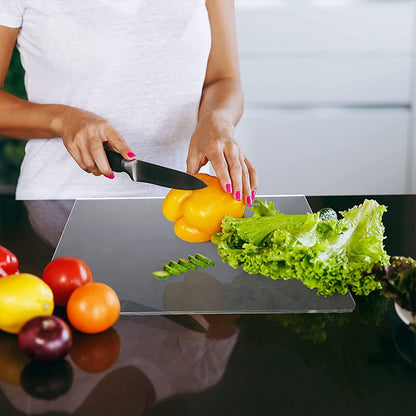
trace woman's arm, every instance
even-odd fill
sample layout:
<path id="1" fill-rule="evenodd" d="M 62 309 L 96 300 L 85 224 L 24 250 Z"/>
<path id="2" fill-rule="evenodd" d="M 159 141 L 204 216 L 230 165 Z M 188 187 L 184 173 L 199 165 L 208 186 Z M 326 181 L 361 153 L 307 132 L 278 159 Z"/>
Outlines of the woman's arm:
<path id="1" fill-rule="evenodd" d="M 194 174 L 209 160 L 214 168 L 224 190 L 233 194 L 236 199 L 243 199 L 246 204 L 251 205 L 257 188 L 257 172 L 247 159 L 238 145 L 233 139 L 234 128 L 243 113 L 243 97 L 240 80 L 233 0 L 206 0 L 211 29 L 211 50 L 207 66 L 206 76 L 199 111 L 198 125 L 191 139 L 187 161 L 188 172 Z"/>
<path id="2" fill-rule="evenodd" d="M 0 134 L 4 136 L 23 139 L 34 137 L 38 137 L 49 138 L 56 137 L 56 133 L 53 128 L 52 122 L 56 117 L 58 110 L 55 106 L 40 105 L 27 102 L 3 91 L 5 79 L 10 63 L 15 43 L 19 32 L 19 28 L 8 28 L 0 26 L 0 125 Z"/>
<path id="3" fill-rule="evenodd" d="M 21 99 L 3 91 L 4 83 L 19 30 L 17 29 L 0 26 L 0 135 L 18 139 L 38 138 L 43 139 L 62 137 L 64 144 L 68 151 L 82 169 L 97 176 L 103 174 L 111 178 L 114 177 L 103 149 L 103 142 L 107 142 L 109 148 L 119 151 L 125 159 L 132 159 L 134 154 L 123 138 L 108 121 L 92 113 L 76 108 L 63 105 L 45 104 L 37 104 Z"/>

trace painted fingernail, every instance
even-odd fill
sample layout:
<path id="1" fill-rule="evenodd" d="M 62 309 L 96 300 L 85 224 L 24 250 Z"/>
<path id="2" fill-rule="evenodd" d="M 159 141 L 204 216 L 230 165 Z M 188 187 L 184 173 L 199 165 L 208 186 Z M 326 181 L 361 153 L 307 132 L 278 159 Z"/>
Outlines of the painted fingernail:
<path id="1" fill-rule="evenodd" d="M 256 195 L 256 191 L 254 190 L 252 190 L 252 199 L 253 201 Z"/>
<path id="2" fill-rule="evenodd" d="M 135 158 L 136 157 L 135 153 L 131 152 L 128 152 L 127 155 L 129 158 Z"/>
<path id="3" fill-rule="evenodd" d="M 110 179 L 114 179 L 114 177 L 115 177 L 113 173 L 110 173 L 112 174 L 105 176 Z"/>
<path id="4" fill-rule="evenodd" d="M 226 184 L 226 192 L 228 193 L 232 193 L 232 191 L 231 184 Z"/>
<path id="5" fill-rule="evenodd" d="M 236 191 L 236 197 L 235 195 L 236 199 L 236 200 L 241 201 L 241 191 Z"/>
<path id="6" fill-rule="evenodd" d="M 250 206 L 252 205 L 251 197 L 249 196 L 247 196 L 247 205 L 251 205 Z"/>

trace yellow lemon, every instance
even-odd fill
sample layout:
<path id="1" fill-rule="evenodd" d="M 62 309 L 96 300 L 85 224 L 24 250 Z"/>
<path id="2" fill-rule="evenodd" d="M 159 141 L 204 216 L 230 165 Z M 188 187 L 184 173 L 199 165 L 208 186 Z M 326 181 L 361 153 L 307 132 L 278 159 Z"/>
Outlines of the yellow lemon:
<path id="1" fill-rule="evenodd" d="M 31 274 L 21 273 L 0 278 L 0 330 L 12 333 L 18 333 L 22 325 L 30 319 L 36 316 L 43 315 L 52 315 L 54 307 L 53 293 L 49 286 L 41 279 Z"/>

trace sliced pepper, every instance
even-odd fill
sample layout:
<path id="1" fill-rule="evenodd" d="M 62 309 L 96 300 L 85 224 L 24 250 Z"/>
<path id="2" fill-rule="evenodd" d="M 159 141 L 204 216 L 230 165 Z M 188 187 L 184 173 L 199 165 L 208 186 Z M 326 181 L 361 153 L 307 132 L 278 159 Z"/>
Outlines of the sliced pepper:
<path id="1" fill-rule="evenodd" d="M 240 219 L 244 213 L 244 203 L 233 198 L 232 194 L 227 193 L 222 189 L 218 178 L 204 173 L 199 173 L 194 175 L 205 182 L 208 186 L 202 189 L 191 191 L 172 189 L 165 197 L 162 207 L 163 215 L 170 221 L 175 222 L 174 231 L 177 236 L 183 240 L 190 242 L 200 242 L 209 241 L 212 235 L 221 230 L 221 222 L 225 215 L 229 215 Z"/>

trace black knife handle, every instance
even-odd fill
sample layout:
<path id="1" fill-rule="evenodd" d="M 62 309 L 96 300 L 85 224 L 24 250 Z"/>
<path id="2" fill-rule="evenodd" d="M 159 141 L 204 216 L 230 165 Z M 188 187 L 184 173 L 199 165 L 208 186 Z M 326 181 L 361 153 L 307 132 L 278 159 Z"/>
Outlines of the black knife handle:
<path id="1" fill-rule="evenodd" d="M 124 170 L 123 165 L 122 167 L 122 162 L 124 159 L 122 155 L 120 153 L 104 148 L 107 158 L 111 167 L 113 171 L 118 172 L 123 172 Z"/>

